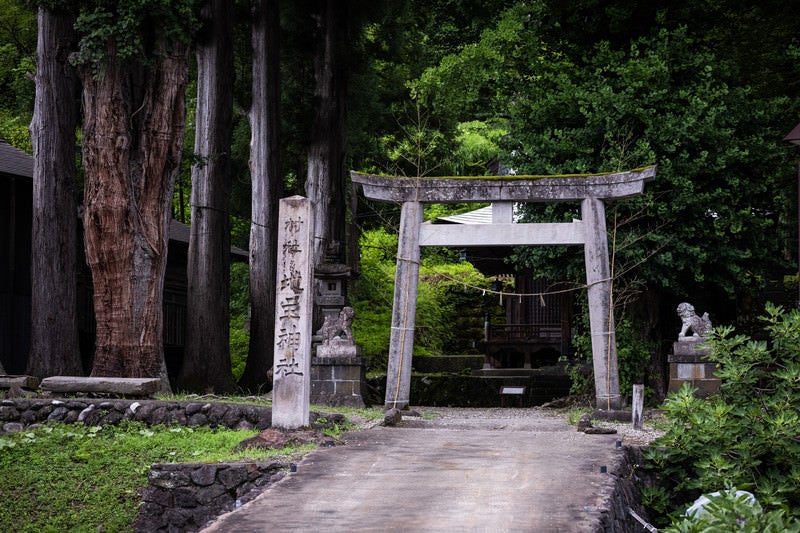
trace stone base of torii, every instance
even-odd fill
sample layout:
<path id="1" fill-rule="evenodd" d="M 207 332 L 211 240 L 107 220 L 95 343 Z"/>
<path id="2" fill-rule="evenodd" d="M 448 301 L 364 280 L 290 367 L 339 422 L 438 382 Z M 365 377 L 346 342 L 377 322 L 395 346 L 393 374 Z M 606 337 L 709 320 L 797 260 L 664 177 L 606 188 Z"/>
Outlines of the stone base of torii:
<path id="1" fill-rule="evenodd" d="M 377 176 L 351 172 L 352 181 L 361 185 L 366 198 L 402 204 L 391 330 L 385 409 L 407 409 L 409 403 L 417 292 L 421 246 L 450 246 L 465 247 L 569 244 L 583 245 L 585 261 L 597 409 L 620 409 L 621 405 L 612 301 L 611 280 L 604 201 L 642 195 L 645 182 L 655 178 L 656 167 L 648 167 L 628 172 L 550 177 L 510 176 L 493 177 L 413 178 Z M 464 202 L 495 202 L 498 207 L 493 223 L 477 226 L 423 224 L 423 203 L 460 203 Z M 559 202 L 581 201 L 581 219 L 568 223 L 513 223 L 511 216 L 513 202 Z"/>

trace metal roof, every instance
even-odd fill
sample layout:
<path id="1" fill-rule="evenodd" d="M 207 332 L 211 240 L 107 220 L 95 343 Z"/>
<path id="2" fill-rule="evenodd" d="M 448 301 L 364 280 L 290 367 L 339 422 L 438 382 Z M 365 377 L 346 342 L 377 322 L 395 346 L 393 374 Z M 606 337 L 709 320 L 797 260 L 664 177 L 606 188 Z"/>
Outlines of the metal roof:
<path id="1" fill-rule="evenodd" d="M 471 211 L 456 215 L 441 217 L 436 218 L 437 222 L 441 221 L 458 224 L 492 224 L 492 205 L 488 206 Z"/>
<path id="2" fill-rule="evenodd" d="M 456 215 L 438 217 L 431 222 L 435 223 L 472 224 L 493 224 L 493 203 L 488 206 Z M 512 219 L 514 223 L 518 223 L 521 216 L 517 209 L 516 203 L 513 210 Z"/>

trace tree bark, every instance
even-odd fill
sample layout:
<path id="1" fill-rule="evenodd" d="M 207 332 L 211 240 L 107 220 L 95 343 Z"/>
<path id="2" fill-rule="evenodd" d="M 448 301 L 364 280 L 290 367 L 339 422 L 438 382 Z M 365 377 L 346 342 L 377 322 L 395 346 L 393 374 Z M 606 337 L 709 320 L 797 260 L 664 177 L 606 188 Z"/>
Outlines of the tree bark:
<path id="1" fill-rule="evenodd" d="M 279 0 L 255 0 L 254 5 L 252 32 L 253 57 L 252 72 L 252 103 L 250 111 L 251 136 L 250 153 L 250 166 L 252 182 L 252 219 L 250 237 L 250 294 L 251 318 L 249 351 L 245 369 L 238 385 L 249 390 L 271 389 L 269 374 L 272 368 L 274 355 L 275 282 L 276 276 L 278 205 L 281 188 L 280 165 L 280 119 L 279 115 L 280 89 L 279 64 Z"/>
<path id="2" fill-rule="evenodd" d="M 228 0 L 209 0 L 202 10 L 201 17 L 207 38 L 197 44 L 198 87 L 196 116 L 195 157 L 199 162 L 192 167 L 191 220 L 187 271 L 188 275 L 186 339 L 184 359 L 178 382 L 180 389 L 196 391 L 232 392 L 236 385 L 231 370 L 229 334 L 230 264 L 230 225 L 228 216 L 230 192 L 230 160 L 234 78 L 232 37 L 233 29 L 231 9 Z"/>
<path id="3" fill-rule="evenodd" d="M 101 75 L 95 78 L 88 67 L 82 73 L 84 88 L 84 128 L 83 159 L 85 171 L 85 206 L 84 219 L 86 252 L 93 279 L 95 316 L 97 324 L 96 349 L 92 376 L 136 377 L 161 377 L 165 391 L 169 388 L 163 354 L 163 290 L 172 194 L 180 160 L 185 114 L 184 94 L 187 75 L 188 45 L 178 40 L 166 41 L 162 36 L 157 38 L 147 64 L 120 61 L 113 46 L 109 44 Z"/>
<path id="4" fill-rule="evenodd" d="M 344 56 L 348 33 L 348 15 L 346 6 L 332 0 L 316 0 L 313 14 L 316 24 L 316 49 L 314 57 L 315 90 L 314 94 L 315 110 L 308 156 L 308 172 L 306 184 L 306 193 L 313 203 L 315 215 L 315 264 L 323 262 L 326 255 L 333 256 L 338 262 L 343 259 L 341 245 L 345 236 L 345 216 L 346 212 L 344 158 L 345 154 L 346 126 L 347 71 L 344 67 Z"/>
<path id="5" fill-rule="evenodd" d="M 31 343 L 26 373 L 39 377 L 58 375 L 84 375 L 79 350 L 76 310 L 77 218 L 75 145 L 78 114 L 79 82 L 76 71 L 69 65 L 68 56 L 75 46 L 74 16 L 39 8 L 35 107 L 30 129 L 34 153 L 31 281 Z"/>

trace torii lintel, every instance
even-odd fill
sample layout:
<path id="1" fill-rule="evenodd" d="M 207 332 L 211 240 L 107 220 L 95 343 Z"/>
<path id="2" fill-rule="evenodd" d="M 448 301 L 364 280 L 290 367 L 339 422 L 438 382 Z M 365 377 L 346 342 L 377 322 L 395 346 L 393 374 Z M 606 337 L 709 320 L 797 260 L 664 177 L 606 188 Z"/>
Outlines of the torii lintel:
<path id="1" fill-rule="evenodd" d="M 354 183 L 361 184 L 366 198 L 399 203 L 411 201 L 425 203 L 446 203 L 502 201 L 537 202 L 579 201 L 586 198 L 609 199 L 622 199 L 642 194 L 645 182 L 653 180 L 657 171 L 654 166 L 623 172 L 580 175 L 544 176 L 451 177 L 417 178 L 372 175 L 351 171 L 351 178 Z"/>

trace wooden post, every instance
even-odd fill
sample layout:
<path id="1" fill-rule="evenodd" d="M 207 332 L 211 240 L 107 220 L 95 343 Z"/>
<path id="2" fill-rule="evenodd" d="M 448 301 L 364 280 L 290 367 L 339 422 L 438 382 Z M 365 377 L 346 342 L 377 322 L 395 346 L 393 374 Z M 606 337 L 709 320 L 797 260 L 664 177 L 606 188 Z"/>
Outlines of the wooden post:
<path id="1" fill-rule="evenodd" d="M 632 407 L 632 425 L 634 430 L 643 430 L 643 412 L 644 390 L 644 384 L 633 384 Z"/>

